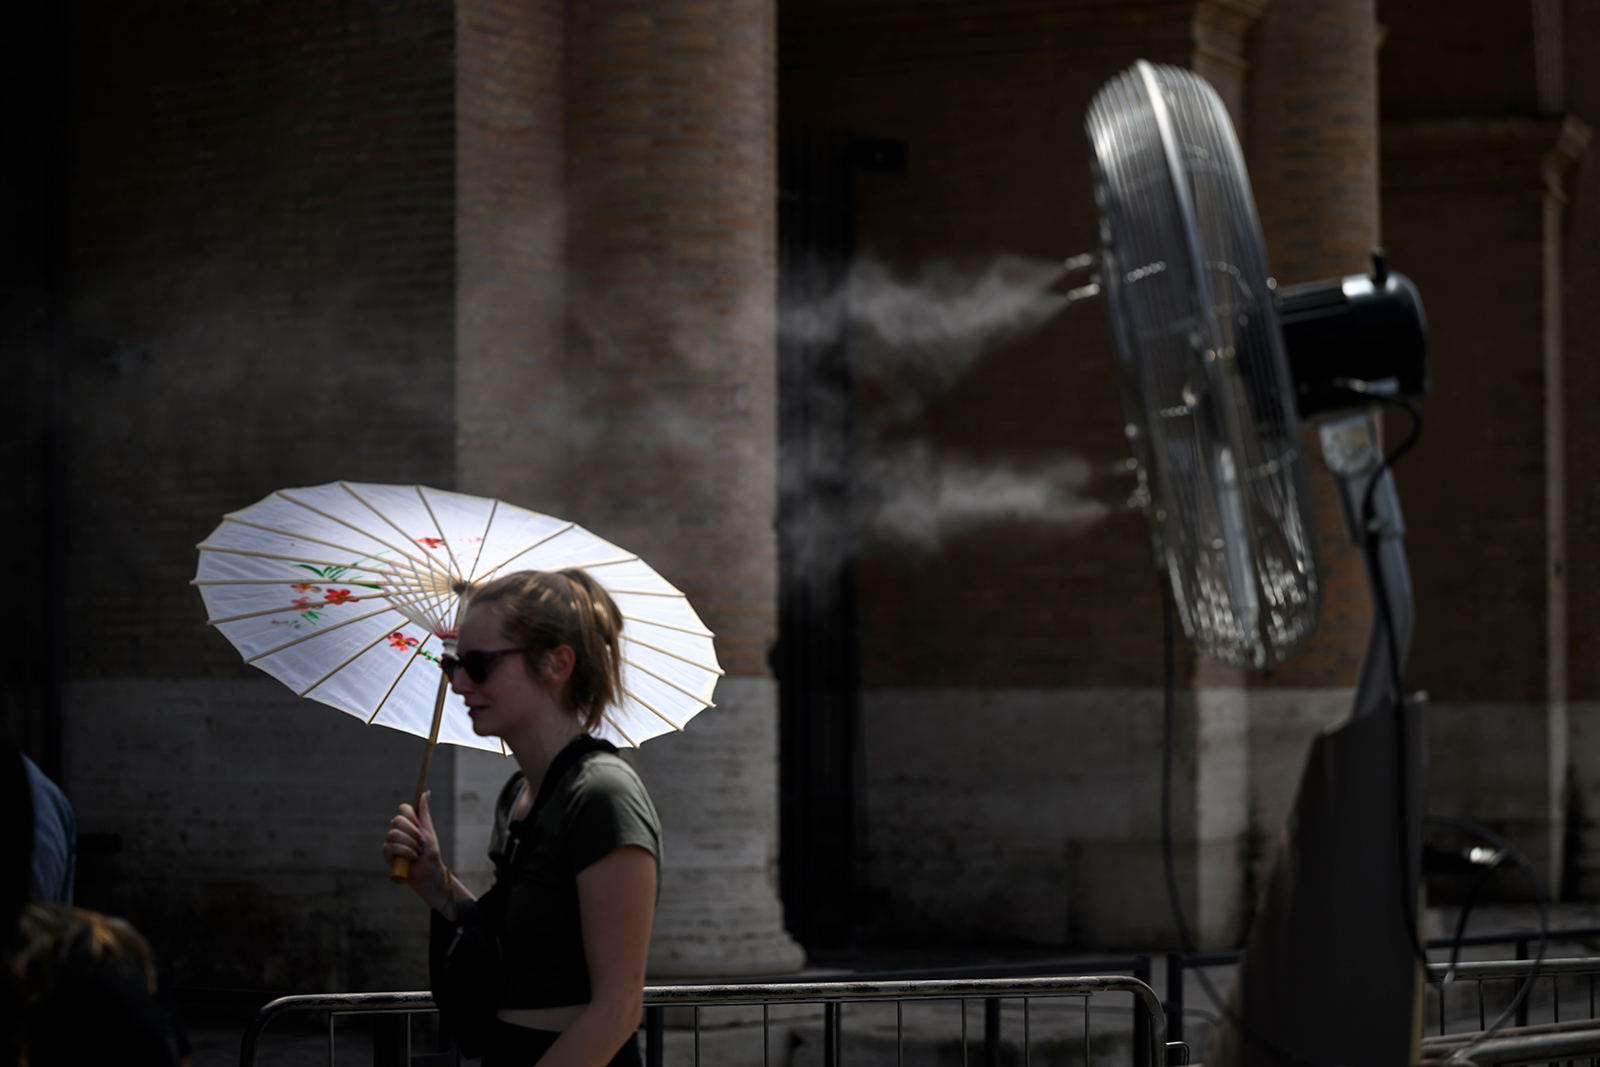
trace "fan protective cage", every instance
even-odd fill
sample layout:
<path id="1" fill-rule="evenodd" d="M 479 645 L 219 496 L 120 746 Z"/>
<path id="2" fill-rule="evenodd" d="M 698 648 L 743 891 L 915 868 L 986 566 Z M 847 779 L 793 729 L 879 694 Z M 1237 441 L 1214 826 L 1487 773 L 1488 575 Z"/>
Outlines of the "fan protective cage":
<path id="1" fill-rule="evenodd" d="M 1166 572 L 1185 631 L 1203 654 L 1227 663 L 1260 669 L 1273 667 L 1294 653 L 1315 630 L 1320 604 L 1315 528 L 1301 450 L 1300 432 L 1261 232 L 1239 144 L 1224 106 L 1212 86 L 1190 71 L 1140 62 L 1102 87 L 1085 120 L 1100 224 L 1102 278 L 1117 348 L 1118 379 L 1156 561 Z"/>

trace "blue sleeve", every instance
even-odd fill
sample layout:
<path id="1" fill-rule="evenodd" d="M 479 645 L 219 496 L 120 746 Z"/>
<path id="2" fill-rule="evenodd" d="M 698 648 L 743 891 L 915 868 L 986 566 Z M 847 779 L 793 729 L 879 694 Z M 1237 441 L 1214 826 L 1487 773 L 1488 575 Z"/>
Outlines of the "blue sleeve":
<path id="1" fill-rule="evenodd" d="M 34 813 L 34 846 L 32 860 L 32 891 L 35 899 L 71 905 L 75 878 L 76 848 L 75 816 L 63 792 L 25 755 L 24 760 L 29 777 Z"/>

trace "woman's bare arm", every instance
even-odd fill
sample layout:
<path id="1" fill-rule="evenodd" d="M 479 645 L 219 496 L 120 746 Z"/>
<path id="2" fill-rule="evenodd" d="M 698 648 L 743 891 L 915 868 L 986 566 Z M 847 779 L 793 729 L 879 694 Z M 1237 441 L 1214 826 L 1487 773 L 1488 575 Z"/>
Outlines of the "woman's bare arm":
<path id="1" fill-rule="evenodd" d="M 623 845 L 577 874 L 583 943 L 590 977 L 591 1001 L 540 1061 L 540 1067 L 604 1067 L 641 1023 L 644 976 L 654 914 L 657 875 L 655 859 L 646 849 Z"/>

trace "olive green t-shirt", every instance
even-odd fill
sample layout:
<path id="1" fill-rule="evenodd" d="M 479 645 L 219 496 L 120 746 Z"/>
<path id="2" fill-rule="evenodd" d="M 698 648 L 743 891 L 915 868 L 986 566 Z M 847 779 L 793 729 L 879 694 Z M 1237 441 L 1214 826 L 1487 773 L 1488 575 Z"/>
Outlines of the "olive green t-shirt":
<path id="1" fill-rule="evenodd" d="M 634 845 L 645 849 L 661 863 L 660 821 L 647 792 L 631 765 L 612 753 L 598 750 L 583 757 L 556 787 L 532 827 L 522 827 L 515 856 L 504 856 L 514 808 L 526 781 L 520 770 L 509 779 L 499 798 L 490 852 L 500 857 L 497 890 L 504 883 L 504 910 L 500 933 L 505 959 L 505 986 L 498 1007 L 504 1009 L 559 1007 L 590 1002 L 591 990 L 583 945 L 576 875 L 620 846 Z"/>

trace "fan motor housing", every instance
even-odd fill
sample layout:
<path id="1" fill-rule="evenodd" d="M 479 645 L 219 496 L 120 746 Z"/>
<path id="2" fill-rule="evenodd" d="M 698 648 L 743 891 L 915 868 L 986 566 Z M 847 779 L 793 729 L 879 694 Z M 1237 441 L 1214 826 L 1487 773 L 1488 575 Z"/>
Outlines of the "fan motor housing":
<path id="1" fill-rule="evenodd" d="M 1305 418 L 1371 403 L 1371 397 L 1352 390 L 1349 382 L 1366 383 L 1368 392 L 1421 396 L 1429 389 L 1428 332 L 1422 301 L 1415 285 L 1403 274 L 1387 272 L 1380 257 L 1376 257 L 1373 275 L 1353 275 L 1287 287 L 1277 291 L 1276 303 L 1300 418 Z"/>

